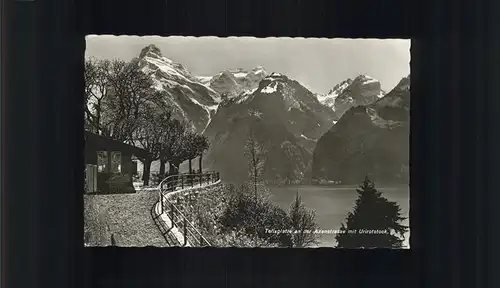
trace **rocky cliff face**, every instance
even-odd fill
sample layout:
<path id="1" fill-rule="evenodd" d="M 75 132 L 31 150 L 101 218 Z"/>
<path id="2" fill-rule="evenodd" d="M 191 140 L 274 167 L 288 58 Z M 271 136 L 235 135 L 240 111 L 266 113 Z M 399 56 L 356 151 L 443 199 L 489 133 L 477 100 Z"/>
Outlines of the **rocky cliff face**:
<path id="1" fill-rule="evenodd" d="M 267 150 L 268 159 L 265 166 L 265 178 L 270 181 L 279 179 L 300 180 L 310 171 L 311 156 L 317 140 L 322 135 L 332 126 L 335 118 L 334 112 L 320 103 L 312 93 L 297 82 L 281 74 L 273 73 L 261 81 L 254 92 L 245 92 L 236 97 L 222 101 L 205 132 L 212 144 L 205 160 L 207 165 L 220 172 L 222 177 L 229 181 L 243 181 L 248 178 L 247 161 L 244 155 L 244 144 L 251 129 L 255 133 L 257 140 L 263 143 Z"/>
<path id="2" fill-rule="evenodd" d="M 409 136 L 410 130 L 409 115 L 410 103 L 409 76 L 402 79 L 398 85 L 385 96 L 368 105 L 355 107 L 348 109 L 333 127 L 319 139 L 313 155 L 312 176 L 316 179 L 339 181 L 346 184 L 353 184 L 358 183 L 367 175 L 377 182 L 390 184 L 395 183 L 409 183 Z"/>
<path id="3" fill-rule="evenodd" d="M 225 95 L 229 98 L 235 97 L 244 92 L 255 90 L 258 86 L 260 81 L 266 77 L 267 73 L 264 68 L 259 66 L 249 71 L 243 69 L 227 70 L 221 72 L 214 76 L 210 77 L 202 76 L 198 77 L 199 81 L 211 89 L 217 92 L 221 95 Z"/>
<path id="4" fill-rule="evenodd" d="M 198 78 L 193 76 L 187 69 L 180 64 L 162 56 L 160 51 L 155 45 L 149 45 L 142 50 L 137 61 L 143 72 L 149 74 L 155 82 L 155 88 L 166 93 L 165 102 L 170 106 L 175 117 L 181 120 L 188 120 L 192 122 L 195 129 L 200 132 L 205 128 L 220 101 L 220 97 L 218 93 L 202 84 Z"/>
<path id="5" fill-rule="evenodd" d="M 353 107 L 361 105 L 368 105 L 373 103 L 384 96 L 385 92 L 381 89 L 381 85 L 379 81 L 367 75 L 360 75 L 353 80 L 348 79 L 338 84 L 325 95 L 318 95 L 318 101 L 334 110 L 339 118 L 348 110 Z"/>

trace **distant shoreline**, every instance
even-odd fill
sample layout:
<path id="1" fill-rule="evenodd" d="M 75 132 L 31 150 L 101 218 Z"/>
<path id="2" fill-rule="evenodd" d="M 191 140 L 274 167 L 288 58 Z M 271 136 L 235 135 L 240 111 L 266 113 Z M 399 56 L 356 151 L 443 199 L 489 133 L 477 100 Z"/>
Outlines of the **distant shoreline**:
<path id="1" fill-rule="evenodd" d="M 281 185 L 273 184 L 266 184 L 266 187 L 273 188 L 295 188 L 307 186 L 312 187 L 338 188 L 342 188 L 351 189 L 359 188 L 359 185 L 351 184 L 285 184 Z M 378 189 L 391 188 L 389 189 L 406 188 L 410 188 L 409 184 L 386 184 L 384 185 L 376 185 L 374 186 Z"/>
<path id="2" fill-rule="evenodd" d="M 257 184 L 262 185 L 269 188 L 288 188 L 311 187 L 320 187 L 329 188 L 350 189 L 354 189 L 359 188 L 361 184 L 344 184 L 324 183 L 318 184 L 320 183 L 306 183 L 284 184 L 262 183 Z M 375 182 L 376 189 L 410 189 L 410 184 L 397 184 L 385 183 L 379 184 Z M 223 183 L 229 185 L 235 185 L 237 186 L 245 183 L 241 182 L 229 182 L 222 180 Z"/>

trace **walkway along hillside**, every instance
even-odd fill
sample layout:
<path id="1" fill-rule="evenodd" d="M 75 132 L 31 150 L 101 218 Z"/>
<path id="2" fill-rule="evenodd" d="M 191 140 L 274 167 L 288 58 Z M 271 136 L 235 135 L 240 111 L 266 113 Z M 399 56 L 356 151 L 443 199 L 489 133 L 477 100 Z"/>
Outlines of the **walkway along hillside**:
<path id="1" fill-rule="evenodd" d="M 85 245 L 90 247 L 111 245 L 111 236 L 113 235 L 116 246 L 123 247 L 144 247 L 148 246 L 163 247 L 171 246 L 165 242 L 164 237 L 152 220 L 150 210 L 153 205 L 158 202 L 158 193 L 154 191 L 142 189 L 135 193 L 127 194 L 106 194 L 82 195 L 84 199 L 84 225 Z"/>
<path id="2" fill-rule="evenodd" d="M 196 174 L 186 174 L 172 175 L 162 180 L 158 187 L 159 193 L 159 201 L 152 207 L 151 212 L 153 220 L 169 245 L 170 246 L 197 247 L 211 246 L 209 242 L 200 232 L 189 219 L 188 215 L 184 215 L 181 208 L 183 204 L 187 204 L 194 203 L 199 195 L 208 191 L 221 185 L 220 176 L 218 172 L 207 172 Z"/>

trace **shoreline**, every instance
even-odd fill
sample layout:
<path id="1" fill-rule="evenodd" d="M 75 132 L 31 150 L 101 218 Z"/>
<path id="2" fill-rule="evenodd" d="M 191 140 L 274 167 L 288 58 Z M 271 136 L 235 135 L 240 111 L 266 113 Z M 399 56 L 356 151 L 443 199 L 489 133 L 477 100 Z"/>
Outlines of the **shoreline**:
<path id="1" fill-rule="evenodd" d="M 350 189 L 354 189 L 359 188 L 359 185 L 351 184 L 347 184 L 343 185 L 339 184 L 286 184 L 282 185 L 274 184 L 265 184 L 266 187 L 271 188 L 289 188 L 312 187 L 322 187 L 329 188 Z M 385 184 L 387 185 L 382 185 L 376 186 L 376 189 L 410 189 L 410 185 L 408 184 Z"/>

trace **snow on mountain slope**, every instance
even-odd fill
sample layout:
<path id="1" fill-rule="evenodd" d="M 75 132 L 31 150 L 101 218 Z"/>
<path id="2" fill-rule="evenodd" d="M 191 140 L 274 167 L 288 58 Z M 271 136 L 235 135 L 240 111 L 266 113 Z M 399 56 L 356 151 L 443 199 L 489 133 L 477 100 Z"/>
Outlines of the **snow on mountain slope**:
<path id="1" fill-rule="evenodd" d="M 409 180 L 409 166 L 410 102 L 410 84 L 409 77 L 405 77 L 388 93 L 383 97 L 368 105 L 359 105 L 348 109 L 334 126 L 318 140 L 314 152 L 312 166 L 312 176 L 317 179 L 338 180 L 346 184 L 354 184 L 367 175 L 376 182 L 390 184 L 407 184 Z M 374 83 L 370 79 L 367 83 Z"/>
<path id="2" fill-rule="evenodd" d="M 154 79 L 166 88 L 183 87 L 193 93 L 193 96 L 198 98 L 197 100 L 205 104 L 208 104 L 220 101 L 218 93 L 212 89 L 203 85 L 200 82 L 199 78 L 195 77 L 181 64 L 175 62 L 161 55 L 161 52 L 151 47 L 155 45 L 149 45 L 141 51 L 140 63 L 145 73 L 153 74 Z"/>
<path id="3" fill-rule="evenodd" d="M 250 91 L 256 88 L 261 80 L 266 77 L 267 73 L 263 67 L 259 66 L 251 70 L 238 69 L 234 70 L 228 70 L 222 71 L 216 75 L 212 76 L 200 76 L 196 79 L 202 84 L 221 95 L 224 94 L 229 98 L 235 97 L 245 92 Z"/>
<path id="4" fill-rule="evenodd" d="M 200 83 L 206 86 L 209 85 L 211 80 L 212 80 L 213 76 L 196 76 L 196 77 Z M 209 86 L 208 88 L 210 88 Z"/>
<path id="5" fill-rule="evenodd" d="M 360 75 L 354 79 L 348 79 L 338 84 L 326 94 L 317 96 L 318 100 L 324 105 L 329 107 L 335 111 L 340 118 L 348 109 L 360 105 L 367 105 L 372 103 L 383 97 L 385 93 L 381 88 L 380 82 L 374 78 L 366 75 Z"/>
<path id="6" fill-rule="evenodd" d="M 242 117 L 253 116 L 274 123 L 280 123 L 297 138 L 303 138 L 301 134 L 311 139 L 316 139 L 329 129 L 336 119 L 335 114 L 332 110 L 324 106 L 316 99 L 315 95 L 304 87 L 298 82 L 278 73 L 273 73 L 262 80 L 259 84 L 259 86 L 251 91 L 247 91 L 235 97 L 227 99 L 220 103 L 216 113 L 213 117 L 213 120 L 207 129 L 205 135 L 210 136 L 216 134 L 220 130 L 224 131 L 225 127 L 230 119 L 236 119 Z"/>
<path id="7" fill-rule="evenodd" d="M 352 78 L 351 80 L 350 78 L 338 84 L 333 88 L 326 94 L 322 95 L 320 94 L 317 96 L 319 101 L 323 104 L 335 110 L 335 101 L 338 96 L 343 93 L 348 86 L 352 83 Z"/>
<path id="8" fill-rule="evenodd" d="M 272 82 L 272 83 L 268 85 L 263 89 L 262 88 L 261 93 L 266 93 L 270 94 L 276 92 L 277 90 L 278 83 L 276 82 Z"/>
<path id="9" fill-rule="evenodd" d="M 256 132 L 256 138 L 264 143 L 269 151 L 272 159 L 266 162 L 266 179 L 273 181 L 277 178 L 300 179 L 307 173 L 316 140 L 332 126 L 335 119 L 335 113 L 330 109 L 319 102 L 314 94 L 298 82 L 280 73 L 272 73 L 259 82 L 258 87 L 222 101 L 206 130 L 204 134 L 209 138 L 211 145 L 204 160 L 206 166 L 221 172 L 221 177 L 232 180 L 243 179 L 247 177 L 246 166 L 240 164 L 245 161 L 243 149 L 250 128 Z"/>
<path id="10" fill-rule="evenodd" d="M 142 49 L 138 59 L 138 64 L 143 72 L 150 75 L 155 83 L 154 87 L 159 91 L 165 92 L 166 96 L 165 101 L 172 108 L 174 116 L 180 120 L 186 120 L 191 122 L 197 131 L 202 131 L 206 127 L 210 120 L 213 109 L 220 101 L 220 95 L 215 91 L 209 87 L 203 85 L 199 77 L 194 76 L 182 65 L 162 56 L 161 51 L 154 45 L 149 45 Z"/>

